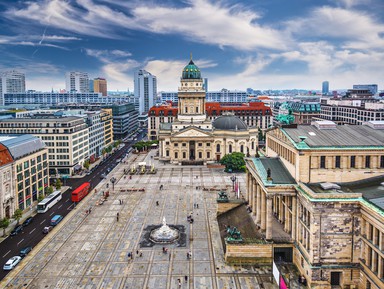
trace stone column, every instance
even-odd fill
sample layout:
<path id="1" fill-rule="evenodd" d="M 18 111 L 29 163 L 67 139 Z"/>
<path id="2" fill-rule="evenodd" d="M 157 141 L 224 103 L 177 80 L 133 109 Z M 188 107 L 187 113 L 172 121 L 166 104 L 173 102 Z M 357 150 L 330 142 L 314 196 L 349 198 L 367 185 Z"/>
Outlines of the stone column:
<path id="1" fill-rule="evenodd" d="M 261 192 L 261 211 L 260 209 L 261 217 L 261 230 L 264 231 L 266 230 L 266 193 L 262 191 Z"/>
<path id="2" fill-rule="evenodd" d="M 267 240 L 271 240 L 272 238 L 272 216 L 273 218 L 272 211 L 272 199 L 269 195 L 266 199 L 267 203 L 266 221 L 266 238 Z"/>
<path id="3" fill-rule="evenodd" d="M 256 195 L 257 189 L 259 186 L 258 187 L 257 183 L 255 179 L 252 186 L 253 195 L 252 204 L 252 215 L 255 216 L 256 214 L 257 206 L 256 199 Z"/>
<path id="4" fill-rule="evenodd" d="M 255 208 L 256 210 L 256 224 L 260 224 L 261 220 L 261 187 L 259 186 L 257 186 L 256 195 L 256 202 L 257 208 Z"/>
<path id="5" fill-rule="evenodd" d="M 297 201 L 296 196 L 293 196 L 292 199 L 292 216 L 291 214 L 292 225 L 291 236 L 294 241 L 297 240 L 296 231 L 297 222 L 296 221 Z"/>

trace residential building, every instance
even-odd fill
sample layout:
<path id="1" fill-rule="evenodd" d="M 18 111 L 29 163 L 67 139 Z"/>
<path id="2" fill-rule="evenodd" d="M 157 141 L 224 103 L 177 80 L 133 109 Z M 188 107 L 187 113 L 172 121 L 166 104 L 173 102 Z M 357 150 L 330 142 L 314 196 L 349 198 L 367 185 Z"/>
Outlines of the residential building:
<path id="1" fill-rule="evenodd" d="M 99 93 L 90 93 L 64 92 L 60 93 L 54 92 L 28 92 L 24 93 L 12 93 L 4 95 L 4 104 L 7 105 L 42 105 L 77 104 L 106 104 L 117 103 L 134 102 L 135 100 L 131 98 L 126 96 L 122 96 L 104 97 Z"/>
<path id="2" fill-rule="evenodd" d="M 138 116 L 139 127 L 144 128 L 148 128 L 148 113 L 142 113 L 142 114 Z"/>
<path id="3" fill-rule="evenodd" d="M 209 102 L 232 103 L 245 103 L 249 101 L 249 94 L 245 91 L 235 91 L 237 90 L 232 91 L 227 89 L 223 89 L 219 91 L 210 91 L 206 92 L 206 101 Z M 178 101 L 178 93 L 176 92 L 160 92 L 161 101 L 164 103 L 169 101 L 176 102 Z"/>
<path id="4" fill-rule="evenodd" d="M 15 209 L 19 209 L 24 210 L 32 208 L 33 203 L 37 202 L 39 194 L 44 194 L 44 188 L 49 186 L 48 163 L 48 150 L 40 138 L 30 135 L 22 135 L 18 136 L 12 135 L 4 135 L 0 137 L 0 143 L 7 148 L 13 160 L 13 171 L 12 175 L 16 177 L 11 181 L 15 181 L 15 195 L 11 196 L 11 199 L 14 198 L 14 202 L 11 201 L 5 214 L 12 215 Z"/>
<path id="5" fill-rule="evenodd" d="M 168 118 L 168 121 L 172 119 L 172 122 L 159 121 L 159 128 L 157 133 L 159 140 L 159 159 L 173 163 L 186 165 L 193 164 L 205 164 L 211 162 L 219 161 L 224 155 L 234 152 L 241 152 L 247 155 L 255 154 L 258 141 L 258 131 L 257 127 L 250 128 L 239 118 L 233 115 L 228 114 L 216 117 L 213 122 L 207 116 L 206 92 L 203 86 L 203 80 L 199 69 L 191 59 L 187 66 L 182 70 L 181 84 L 178 91 L 178 99 L 177 108 L 166 108 L 167 115 L 164 115 L 164 110 L 159 110 L 152 108 L 149 114 L 150 118 L 157 113 L 159 118 Z M 155 137 L 151 133 L 151 138 Z M 153 125 L 150 121 L 149 125 Z M 217 108 L 220 108 L 219 103 Z"/>
<path id="6" fill-rule="evenodd" d="M 378 93 L 378 85 L 376 84 L 359 84 L 357 85 L 353 85 L 353 89 L 358 90 L 368 90 L 370 91 L 372 95 L 374 95 Z"/>
<path id="7" fill-rule="evenodd" d="M 113 134 L 115 139 L 122 139 L 132 133 L 137 129 L 139 125 L 138 120 L 138 112 L 134 109 L 134 105 L 131 103 L 127 104 L 109 106 L 108 108 L 112 109 L 113 121 Z"/>
<path id="8" fill-rule="evenodd" d="M 0 74 L 0 105 L 4 105 L 4 94 L 9 93 L 24 93 L 26 89 L 25 82 L 25 74 L 17 71 L 16 70 L 12 70 L 10 71 L 6 71 Z"/>
<path id="9" fill-rule="evenodd" d="M 113 131 L 113 118 L 112 109 L 108 108 L 102 108 L 100 117 L 104 128 L 104 147 L 107 147 L 113 144 L 113 138 L 114 140 Z"/>
<path id="10" fill-rule="evenodd" d="M 104 96 L 107 96 L 107 80 L 104 78 L 95 78 L 93 81 L 94 86 L 93 91 L 96 93 L 101 93 L 103 97 Z"/>
<path id="11" fill-rule="evenodd" d="M 272 116 L 271 109 L 262 102 L 257 100 L 256 102 L 229 104 L 225 103 L 205 102 L 205 111 L 208 120 L 213 121 L 220 116 L 228 114 L 232 114 L 239 118 L 249 127 L 257 127 L 264 130 L 272 125 Z M 178 113 L 178 103 L 168 102 L 164 104 L 155 106 L 151 108 L 148 114 L 148 138 L 152 140 L 158 139 L 158 130 L 161 123 L 171 123 L 176 120 Z"/>
<path id="12" fill-rule="evenodd" d="M 337 123 L 338 124 L 355 124 L 360 125 L 365 122 L 372 121 L 380 121 L 384 120 L 384 102 L 380 102 L 376 100 L 370 99 L 321 99 L 321 107 L 320 114 L 318 119 L 329 120 Z"/>
<path id="13" fill-rule="evenodd" d="M 69 92 L 88 93 L 89 91 L 89 78 L 88 73 L 84 72 L 74 71 L 70 72 L 66 72 L 66 91 Z"/>
<path id="14" fill-rule="evenodd" d="M 15 178 L 13 166 L 14 160 L 7 147 L 2 144 L 3 137 L 0 136 L 0 219 L 6 218 L 10 219 L 17 207 L 16 206 L 15 198 L 16 194 L 15 181 L 14 183 Z"/>
<path id="15" fill-rule="evenodd" d="M 292 125 L 272 128 L 266 134 L 266 147 L 262 157 L 246 159 L 247 175 L 247 193 L 245 198 L 249 203 L 252 211 L 251 215 L 258 227 L 262 239 L 274 241 L 265 247 L 273 246 L 275 261 L 293 262 L 297 267 L 300 275 L 304 276 L 308 284 L 308 288 L 317 289 L 346 288 L 384 288 L 384 242 L 384 210 L 382 194 L 384 181 L 384 122 L 369 122 L 362 125 L 347 125 L 339 126 L 330 121 L 317 121 L 309 125 Z"/>
<path id="16" fill-rule="evenodd" d="M 322 86 L 322 95 L 328 95 L 329 93 L 329 82 L 327 81 L 323 81 Z"/>
<path id="17" fill-rule="evenodd" d="M 21 118 L 15 119 L 6 119 L 0 120 L 0 134 L 32 134 L 40 138 L 45 144 L 48 149 L 48 162 L 50 170 L 50 175 L 70 175 L 77 170 L 81 169 L 84 162 L 88 157 L 89 151 L 89 131 L 84 118 L 72 116 L 70 117 L 51 117 L 46 117 Z"/>
<path id="18" fill-rule="evenodd" d="M 139 114 L 142 114 L 143 112 L 147 113 L 152 106 L 154 105 L 157 93 L 157 80 L 155 76 L 145 70 L 139 70 L 134 73 L 134 96 L 139 99 Z"/>

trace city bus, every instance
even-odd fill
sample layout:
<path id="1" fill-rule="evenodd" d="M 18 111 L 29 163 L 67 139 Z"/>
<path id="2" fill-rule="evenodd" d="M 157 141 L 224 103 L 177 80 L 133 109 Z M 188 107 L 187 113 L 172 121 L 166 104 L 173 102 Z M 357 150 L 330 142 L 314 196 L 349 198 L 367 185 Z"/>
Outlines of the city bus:
<path id="1" fill-rule="evenodd" d="M 61 191 L 54 191 L 54 192 L 42 200 L 42 201 L 38 203 L 37 208 L 37 213 L 44 213 L 46 212 L 58 202 L 62 199 L 62 196 Z"/>
<path id="2" fill-rule="evenodd" d="M 85 182 L 73 191 L 72 194 L 71 198 L 72 202 L 79 202 L 85 197 L 86 197 L 90 190 L 90 184 L 89 182 Z"/>

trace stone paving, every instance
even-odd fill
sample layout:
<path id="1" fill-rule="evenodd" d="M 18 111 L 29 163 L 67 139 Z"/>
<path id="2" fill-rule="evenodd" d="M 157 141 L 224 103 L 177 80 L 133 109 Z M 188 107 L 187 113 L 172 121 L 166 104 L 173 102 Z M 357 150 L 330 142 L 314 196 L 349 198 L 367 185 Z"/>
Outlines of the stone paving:
<path id="1" fill-rule="evenodd" d="M 148 155 L 131 156 L 125 163 L 118 165 L 108 178 L 117 177 L 113 192 L 110 184 L 106 188 L 107 180 L 103 180 L 94 191 L 57 226 L 0 284 L 0 288 L 124 288 L 145 289 L 198 288 L 231 289 L 250 288 L 254 289 L 265 288 L 278 288 L 271 282 L 271 268 L 241 267 L 225 265 L 219 229 L 216 218 L 217 202 L 217 191 L 207 191 L 202 188 L 231 188 L 232 184 L 228 175 L 217 169 L 209 169 L 203 166 L 189 167 L 183 166 L 161 165 L 153 161 L 158 168 L 157 174 L 134 175 L 131 179 L 123 177 L 123 170 L 129 168 L 133 161 L 138 162 L 150 159 Z M 164 216 L 168 224 L 185 225 L 187 237 L 186 248 L 173 245 L 165 245 L 168 249 L 168 253 L 163 253 L 161 244 L 148 248 L 140 248 L 139 244 L 145 227 L 154 224 L 161 224 Z M 96 205 L 102 197 L 102 191 L 111 191 L 108 200 L 101 205 Z M 241 187 L 245 189 L 245 174 L 238 175 Z M 194 221 L 191 225 L 186 218 L 192 211 Z M 133 188 L 145 188 L 145 191 L 126 191 Z M 133 252 L 133 259 L 128 258 L 128 252 Z M 93 211 L 88 215 L 85 211 L 91 207 Z M 192 258 L 188 259 L 186 254 L 192 251 Z M 137 249 L 142 253 L 142 257 L 136 254 Z M 163 190 L 159 190 L 160 184 L 164 186 Z M 194 204 L 199 204 L 199 208 L 194 208 Z M 181 285 L 177 284 L 180 278 Z"/>

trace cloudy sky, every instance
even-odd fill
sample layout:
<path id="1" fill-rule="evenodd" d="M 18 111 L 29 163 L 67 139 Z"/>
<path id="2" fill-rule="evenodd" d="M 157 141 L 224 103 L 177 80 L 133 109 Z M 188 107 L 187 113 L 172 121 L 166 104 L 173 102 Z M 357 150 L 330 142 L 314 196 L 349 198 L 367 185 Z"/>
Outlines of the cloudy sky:
<path id="1" fill-rule="evenodd" d="M 145 69 L 158 77 L 158 90 L 177 91 L 182 68 L 188 63 L 191 51 L 195 63 L 200 67 L 203 77 L 209 78 L 209 90 L 218 90 L 222 88 L 245 90 L 248 86 L 257 89 L 281 89 L 288 88 L 321 89 L 321 81 L 329 80 L 331 89 L 351 88 L 353 84 L 377 83 L 384 90 L 384 0 L 258 0 L 241 1 L 229 0 L 164 0 L 160 1 L 134 0 L 0 0 L 0 70 L 18 69 L 26 73 L 27 89 L 47 91 L 65 88 L 65 72 L 75 70 L 88 72 L 91 77 L 107 77 L 109 90 L 133 90 L 133 72 L 138 69 Z"/>

